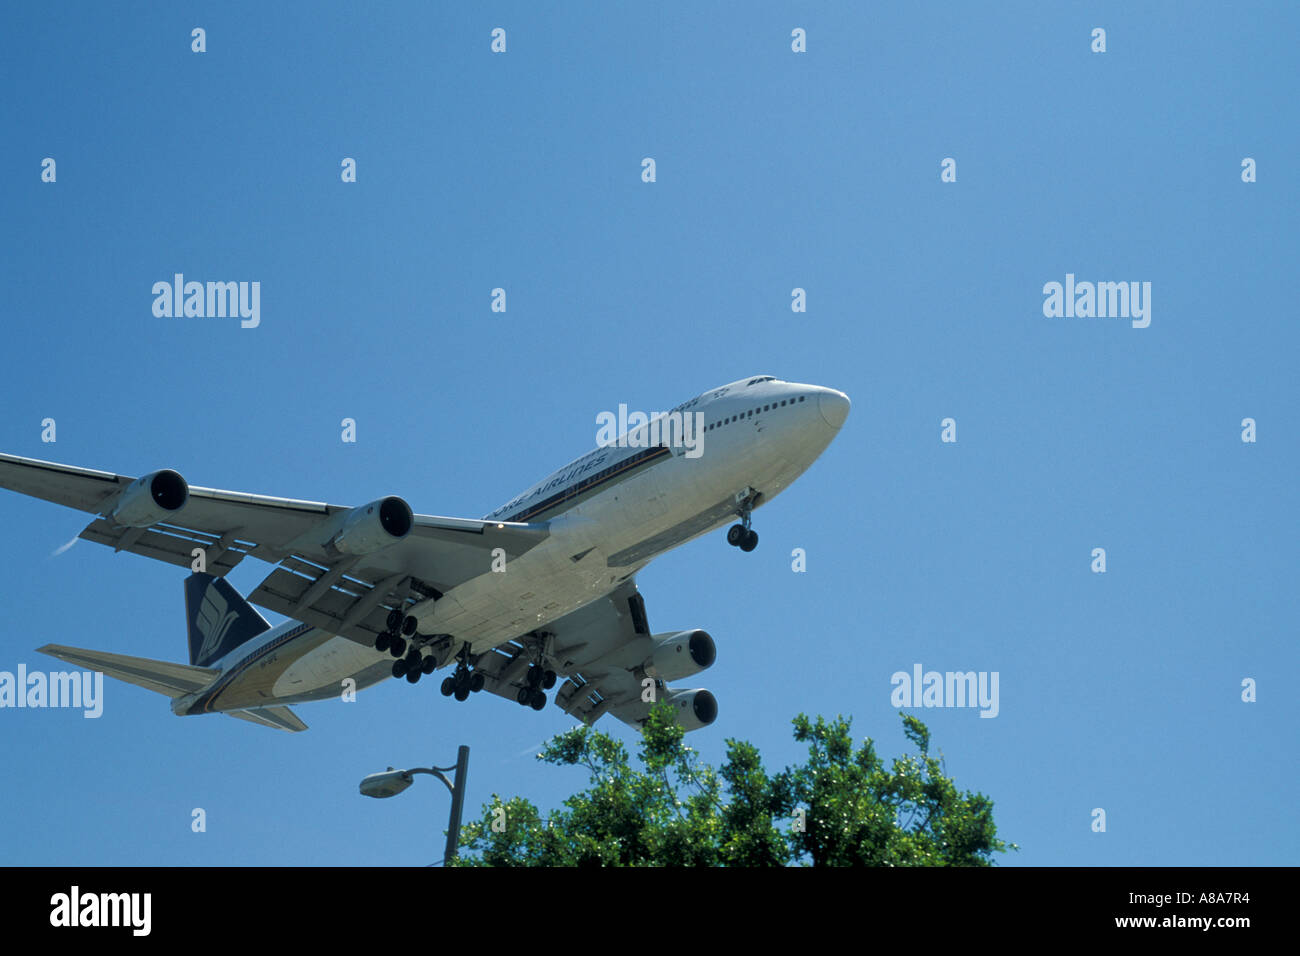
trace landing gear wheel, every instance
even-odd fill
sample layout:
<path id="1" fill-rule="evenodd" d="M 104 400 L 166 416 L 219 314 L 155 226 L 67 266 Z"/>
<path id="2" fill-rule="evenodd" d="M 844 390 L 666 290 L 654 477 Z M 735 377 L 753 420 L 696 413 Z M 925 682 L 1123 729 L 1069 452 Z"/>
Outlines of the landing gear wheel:
<path id="1" fill-rule="evenodd" d="M 751 513 L 763 496 L 751 487 L 747 488 L 735 496 L 738 507 L 735 513 L 740 518 L 740 522 L 730 527 L 727 534 L 728 543 L 747 552 L 752 551 L 757 546 L 758 536 L 751 528 Z"/>
<path id="2" fill-rule="evenodd" d="M 424 675 L 428 675 L 432 674 L 436 666 L 434 656 L 430 656 L 425 658 L 424 658 L 421 669 Z"/>
<path id="3" fill-rule="evenodd" d="M 531 699 L 532 691 L 530 688 L 525 687 L 520 689 L 517 693 L 516 700 L 520 705 L 527 705 Z"/>
<path id="4" fill-rule="evenodd" d="M 391 641 L 389 650 L 393 657 L 400 658 L 404 656 L 406 649 L 406 641 L 400 637 L 394 637 Z"/>
<path id="5" fill-rule="evenodd" d="M 539 690 L 533 692 L 530 702 L 531 707 L 537 711 L 541 711 L 546 706 L 547 698 L 544 693 Z"/>
<path id="6" fill-rule="evenodd" d="M 485 677 L 480 673 L 475 672 L 470 679 L 470 691 L 473 693 L 477 693 L 483 689 L 485 682 Z"/>
<path id="7" fill-rule="evenodd" d="M 529 687 L 536 688 L 541 682 L 543 678 L 542 669 L 535 665 L 529 668 L 526 676 L 526 680 Z"/>
<path id="8" fill-rule="evenodd" d="M 420 667 L 417 667 L 413 669 L 408 669 L 406 676 L 407 681 L 412 684 L 416 684 L 420 679 L 422 675 L 422 671 Z"/>
<path id="9" fill-rule="evenodd" d="M 456 686 L 454 678 L 449 676 L 443 680 L 440 689 L 443 696 L 449 697 L 453 695 Z"/>
<path id="10" fill-rule="evenodd" d="M 386 623 L 388 631 L 393 634 L 397 634 L 399 631 L 403 622 L 403 614 L 398 609 L 393 609 L 388 613 Z"/>
<path id="11" fill-rule="evenodd" d="M 406 616 L 402 622 L 401 627 L 402 634 L 409 637 L 415 634 L 418 628 L 418 620 L 412 616 Z"/>
<path id="12" fill-rule="evenodd" d="M 557 681 L 557 676 L 554 671 L 546 670 L 543 678 L 542 689 L 549 690 L 553 688 Z"/>
<path id="13" fill-rule="evenodd" d="M 392 639 L 388 633 L 381 633 L 377 635 L 374 644 L 375 648 L 381 652 L 388 650 Z"/>
<path id="14" fill-rule="evenodd" d="M 454 692 L 455 700 L 463 702 L 468 698 L 470 692 L 469 687 L 465 684 L 458 684 Z"/>
<path id="15" fill-rule="evenodd" d="M 392 664 L 392 673 L 393 677 L 398 678 L 405 676 L 407 669 L 407 663 L 405 658 L 399 658 Z"/>

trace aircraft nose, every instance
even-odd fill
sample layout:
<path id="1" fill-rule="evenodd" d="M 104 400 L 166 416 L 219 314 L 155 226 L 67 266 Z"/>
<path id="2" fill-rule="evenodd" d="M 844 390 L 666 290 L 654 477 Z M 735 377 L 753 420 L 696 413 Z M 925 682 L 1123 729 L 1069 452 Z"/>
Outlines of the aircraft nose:
<path id="1" fill-rule="evenodd" d="M 818 398 L 819 410 L 824 420 L 834 429 L 839 429 L 847 418 L 851 404 L 849 398 L 843 393 L 830 388 L 820 392 Z"/>

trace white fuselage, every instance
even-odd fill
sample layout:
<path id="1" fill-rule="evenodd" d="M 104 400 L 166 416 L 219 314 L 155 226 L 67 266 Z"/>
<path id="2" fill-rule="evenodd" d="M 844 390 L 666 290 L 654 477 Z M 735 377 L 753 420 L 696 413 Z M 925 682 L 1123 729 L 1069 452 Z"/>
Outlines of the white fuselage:
<path id="1" fill-rule="evenodd" d="M 489 520 L 548 523 L 549 537 L 511 562 L 505 574 L 486 570 L 415 611 L 423 634 L 451 634 L 476 655 L 542 627 L 605 595 L 660 554 L 736 520 L 740 501 L 748 493 L 757 492 L 756 508 L 786 489 L 830 444 L 849 411 L 848 397 L 832 389 L 784 382 L 763 375 L 711 390 L 672 410 L 703 417 L 698 447 L 644 448 L 649 425 L 631 430 L 622 446 L 598 448 L 563 467 L 484 517 Z M 224 673 L 208 690 L 174 702 L 178 713 L 202 697 L 202 711 L 222 711 L 339 696 L 342 682 L 351 677 L 359 690 L 391 675 L 392 658 L 385 652 L 292 620 L 267 632 L 216 663 Z"/>

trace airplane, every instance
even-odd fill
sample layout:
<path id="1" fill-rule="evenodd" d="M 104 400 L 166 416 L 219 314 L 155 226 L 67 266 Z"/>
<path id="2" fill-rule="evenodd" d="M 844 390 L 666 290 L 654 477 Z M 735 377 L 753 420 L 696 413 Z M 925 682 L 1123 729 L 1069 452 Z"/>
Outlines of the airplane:
<path id="1" fill-rule="evenodd" d="M 643 725 L 655 700 L 668 700 L 684 730 L 700 729 L 717 719 L 717 701 L 707 689 L 670 687 L 715 663 L 715 640 L 703 629 L 652 633 L 635 577 L 654 557 L 731 523 L 726 540 L 746 553 L 758 545 L 751 513 L 787 488 L 830 445 L 847 418 L 851 402 L 841 391 L 759 375 L 714 388 L 658 416 L 629 416 L 626 431 L 549 475 L 480 520 L 421 515 L 396 495 L 351 507 L 189 486 L 178 472 L 166 468 L 137 478 L 0 454 L 0 487 L 95 514 L 79 538 L 190 568 L 185 588 L 189 634 L 189 665 L 50 644 L 38 652 L 167 695 L 175 715 L 219 713 L 290 732 L 308 729 L 287 705 L 342 696 L 392 677 L 415 683 L 438 668 L 450 668 L 440 692 L 461 702 L 482 689 L 540 711 L 558 681 L 554 704 L 589 726 L 606 713 L 632 726 Z M 248 556 L 276 566 L 246 599 L 224 577 Z M 291 619 L 272 628 L 253 604 Z"/>

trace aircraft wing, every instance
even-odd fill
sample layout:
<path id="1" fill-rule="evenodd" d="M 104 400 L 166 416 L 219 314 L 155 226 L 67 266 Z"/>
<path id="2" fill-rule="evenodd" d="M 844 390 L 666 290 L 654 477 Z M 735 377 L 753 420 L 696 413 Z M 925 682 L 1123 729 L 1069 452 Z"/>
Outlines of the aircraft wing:
<path id="1" fill-rule="evenodd" d="M 148 527 L 123 527 L 110 516 L 136 478 L 0 453 L 0 487 L 98 515 L 79 535 L 84 539 L 191 569 L 201 548 L 207 573 L 222 577 L 248 556 L 279 565 L 248 598 L 252 603 L 369 645 L 384 630 L 387 611 L 446 591 L 488 569 L 493 551 L 499 547 L 510 560 L 526 552 L 550 535 L 546 523 L 498 522 L 414 514 L 410 531 L 402 538 L 366 554 L 342 554 L 332 546 L 352 507 L 190 486 L 185 504 Z"/>
<path id="2" fill-rule="evenodd" d="M 475 669 L 485 676 L 484 689 L 513 701 L 522 687 L 539 642 L 549 643 L 547 653 L 562 681 L 553 695 L 556 705 L 590 726 L 607 712 L 631 726 L 639 727 L 653 705 L 642 700 L 645 675 L 642 667 L 654 650 L 642 597 L 631 577 L 609 594 L 549 624 L 543 638 L 531 634 L 493 649 L 480 657 Z M 656 681 L 656 697 L 671 689 Z"/>

